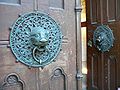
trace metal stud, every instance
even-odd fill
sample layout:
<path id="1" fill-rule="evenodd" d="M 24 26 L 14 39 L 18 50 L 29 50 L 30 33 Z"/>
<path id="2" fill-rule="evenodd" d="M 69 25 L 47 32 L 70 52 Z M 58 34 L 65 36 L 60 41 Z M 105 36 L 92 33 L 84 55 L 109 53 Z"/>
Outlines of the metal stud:
<path id="1" fill-rule="evenodd" d="M 54 62 L 56 62 L 55 58 L 53 61 Z"/>
<path id="2" fill-rule="evenodd" d="M 64 38 L 64 35 L 62 35 L 62 38 Z"/>
<path id="3" fill-rule="evenodd" d="M 41 69 L 44 69 L 44 66 L 42 66 Z"/>
<path id="4" fill-rule="evenodd" d="M 9 45 L 8 43 L 7 48 L 10 48 L 10 44 Z"/>
<path id="5" fill-rule="evenodd" d="M 20 60 L 16 59 L 16 63 L 20 62 L 18 61 Z"/>
<path id="6" fill-rule="evenodd" d="M 9 27 L 9 30 L 12 30 L 12 27 Z"/>
<path id="7" fill-rule="evenodd" d="M 28 65 L 28 69 L 31 69 L 33 67 L 29 66 Z"/>
<path id="8" fill-rule="evenodd" d="M 21 17 L 22 15 L 23 14 L 19 14 L 18 17 Z"/>

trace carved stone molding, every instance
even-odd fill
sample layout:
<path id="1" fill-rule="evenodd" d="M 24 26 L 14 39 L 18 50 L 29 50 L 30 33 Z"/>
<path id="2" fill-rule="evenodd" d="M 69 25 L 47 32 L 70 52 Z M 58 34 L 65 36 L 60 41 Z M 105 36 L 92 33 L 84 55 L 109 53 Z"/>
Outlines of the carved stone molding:
<path id="1" fill-rule="evenodd" d="M 64 0 L 50 0 L 50 8 L 57 9 L 64 9 Z"/>
<path id="2" fill-rule="evenodd" d="M 17 74 L 13 73 L 10 74 L 6 76 L 2 85 L 0 88 L 0 90 L 24 90 L 24 83 Z"/>
<path id="3" fill-rule="evenodd" d="M 52 75 L 51 75 L 49 84 L 50 86 L 50 90 L 67 90 L 67 77 L 64 71 L 61 67 L 56 67 L 53 71 Z"/>

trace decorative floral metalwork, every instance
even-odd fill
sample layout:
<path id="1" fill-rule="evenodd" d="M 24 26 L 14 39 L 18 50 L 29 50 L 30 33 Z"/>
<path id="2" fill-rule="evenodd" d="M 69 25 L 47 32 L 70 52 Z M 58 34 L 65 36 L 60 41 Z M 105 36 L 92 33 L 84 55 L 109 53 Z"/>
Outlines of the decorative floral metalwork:
<path id="1" fill-rule="evenodd" d="M 109 51 L 109 50 L 113 45 L 114 41 L 114 37 L 112 31 L 109 27 L 105 25 L 100 25 L 102 26 L 98 26 L 96 30 L 94 31 L 93 38 L 94 45 L 96 46 L 98 50 L 102 52 Z"/>
<path id="2" fill-rule="evenodd" d="M 40 12 L 36 11 L 37 12 L 33 12 L 27 13 L 18 18 L 17 20 L 12 27 L 12 29 L 10 35 L 10 46 L 13 53 L 16 56 L 17 60 L 29 66 L 36 67 L 43 67 L 48 64 L 52 62 L 55 59 L 59 52 L 61 48 L 62 36 L 62 32 L 61 34 L 60 28 L 56 22 L 49 16 Z"/>

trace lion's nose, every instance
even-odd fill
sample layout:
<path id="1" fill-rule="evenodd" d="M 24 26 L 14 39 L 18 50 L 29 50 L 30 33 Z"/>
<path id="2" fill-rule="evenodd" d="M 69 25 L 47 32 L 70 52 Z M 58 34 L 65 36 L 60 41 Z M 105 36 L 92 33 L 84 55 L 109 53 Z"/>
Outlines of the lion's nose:
<path id="1" fill-rule="evenodd" d="M 48 42 L 48 40 L 43 38 L 43 39 L 40 40 L 40 42 L 44 43 Z"/>

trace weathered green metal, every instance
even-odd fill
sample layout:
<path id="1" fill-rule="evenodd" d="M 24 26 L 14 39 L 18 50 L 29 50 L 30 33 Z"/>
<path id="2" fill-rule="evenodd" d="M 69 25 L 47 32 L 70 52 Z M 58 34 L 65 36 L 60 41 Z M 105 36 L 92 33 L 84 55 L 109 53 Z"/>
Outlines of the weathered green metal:
<path id="1" fill-rule="evenodd" d="M 106 25 L 100 25 L 102 26 L 98 26 L 96 30 L 94 31 L 93 38 L 94 45 L 96 46 L 98 50 L 102 52 L 109 51 L 109 50 L 113 45 L 114 41 L 114 37 L 111 29 Z"/>
<path id="2" fill-rule="evenodd" d="M 46 49 L 46 45 L 48 44 L 49 38 L 49 30 L 45 30 L 45 29 L 40 27 L 37 27 L 33 28 L 32 32 L 30 34 L 30 39 L 33 45 L 36 46 L 37 50 L 41 51 L 41 52 Z"/>
<path id="3" fill-rule="evenodd" d="M 14 24 L 13 23 L 12 29 L 10 35 L 10 45 L 11 49 L 17 60 L 25 64 L 26 65 L 34 67 L 43 67 L 48 64 L 52 62 L 56 57 L 60 51 L 62 42 L 62 34 L 60 28 L 56 22 L 49 16 L 40 12 L 36 11 L 37 12 L 33 12 L 27 13 L 18 18 Z"/>

